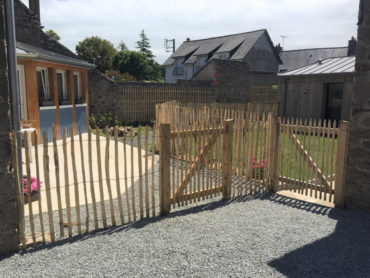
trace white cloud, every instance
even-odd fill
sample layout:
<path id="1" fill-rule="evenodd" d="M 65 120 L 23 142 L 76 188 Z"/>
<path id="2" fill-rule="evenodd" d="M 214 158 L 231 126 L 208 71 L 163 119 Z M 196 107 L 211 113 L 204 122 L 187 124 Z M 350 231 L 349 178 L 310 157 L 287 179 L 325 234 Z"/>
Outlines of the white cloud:
<path id="1" fill-rule="evenodd" d="M 337 46 L 345 46 L 350 37 L 357 35 L 357 26 L 358 0 L 211 0 L 190 0 L 184 1 L 162 0 L 41 0 L 41 20 L 46 29 L 53 29 L 62 37 L 61 42 L 74 51 L 76 44 L 88 36 L 96 35 L 109 40 L 116 46 L 122 39 L 129 48 L 134 49 L 140 30 L 144 29 L 150 40 L 153 51 L 159 62 L 163 62 L 169 54 L 164 51 L 162 40 L 175 38 L 177 46 L 188 37 L 197 39 L 242 32 L 258 29 L 267 29 L 274 43 L 282 43 L 281 35 L 288 36 L 285 43 L 285 49 Z"/>

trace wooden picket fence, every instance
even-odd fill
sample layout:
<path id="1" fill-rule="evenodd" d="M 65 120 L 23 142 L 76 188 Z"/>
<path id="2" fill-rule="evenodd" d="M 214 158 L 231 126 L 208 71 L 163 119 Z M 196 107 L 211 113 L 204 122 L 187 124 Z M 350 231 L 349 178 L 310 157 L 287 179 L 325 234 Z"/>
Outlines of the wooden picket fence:
<path id="1" fill-rule="evenodd" d="M 67 236 L 79 235 L 94 230 L 111 226 L 122 225 L 148 217 L 154 217 L 159 214 L 158 201 L 158 175 L 155 167 L 156 155 L 151 150 L 152 138 L 156 136 L 154 132 L 149 138 L 149 127 L 138 128 L 136 135 L 133 127 L 125 129 L 120 137 L 117 126 L 112 130 L 106 128 L 103 132 L 105 137 L 101 136 L 101 131 L 97 128 L 94 135 L 89 127 L 87 134 L 82 134 L 80 128 L 78 136 L 73 136 L 67 139 L 65 128 L 63 132 L 63 141 L 56 140 L 56 131 L 54 126 L 52 142 L 48 143 L 47 133 L 43 131 L 43 144 L 31 146 L 26 138 L 29 134 L 25 133 L 23 154 L 24 160 L 24 181 L 25 195 L 21 186 L 17 187 L 18 191 L 17 197 L 21 240 L 21 248 L 25 249 L 29 246 L 34 246 L 40 242 L 53 242 Z M 18 177 L 19 170 L 16 166 L 17 148 L 13 148 L 15 172 L 18 184 L 22 184 Z M 37 134 L 35 131 L 32 135 L 33 142 L 37 142 Z M 16 135 L 13 131 L 12 138 L 16 147 Z M 134 139 L 137 145 L 134 148 Z"/>
<path id="2" fill-rule="evenodd" d="M 89 128 L 87 134 L 81 134 L 67 139 L 65 128 L 62 141 L 57 141 L 54 127 L 52 142 L 48 143 L 47 133 L 43 133 L 43 144 L 31 146 L 25 133 L 24 144 L 25 186 L 27 193 L 23 195 L 22 186 L 17 187 L 18 214 L 20 223 L 21 247 L 35 246 L 39 242 L 54 242 L 59 239 L 83 234 L 93 230 L 130 223 L 147 217 L 166 216 L 174 206 L 184 206 L 209 199 L 221 197 L 226 200 L 234 197 L 257 194 L 268 191 L 288 191 L 333 203 L 339 207 L 343 207 L 343 184 L 345 179 L 349 124 L 345 122 L 317 121 L 294 119 L 279 119 L 271 113 L 266 114 L 239 109 L 231 114 L 227 112 L 216 117 L 190 119 L 176 124 L 174 130 L 169 123 L 162 123 L 150 133 L 149 127 L 139 127 L 136 134 L 133 128 L 123 128 L 120 136 L 119 128 L 105 129 L 102 137 L 98 127 L 94 135 Z M 152 150 L 158 141 L 159 156 Z M 18 149 L 13 147 L 15 167 Z M 31 194 L 31 186 L 36 186 L 36 193 Z M 33 141 L 37 142 L 37 133 L 33 132 Z M 16 135 L 13 131 L 12 136 L 16 147 Z M 18 178 L 19 169 L 15 168 L 15 174 Z"/>
<path id="3" fill-rule="evenodd" d="M 171 127 L 171 131 L 175 131 L 184 126 L 199 126 L 203 123 L 210 123 L 213 125 L 221 125 L 225 119 L 234 119 L 238 113 L 242 113 L 246 119 L 251 113 L 256 113 L 259 115 L 271 113 L 273 116 L 277 116 L 278 112 L 278 104 L 274 103 L 275 104 L 245 103 L 246 104 L 232 103 L 183 103 L 175 101 L 163 103 L 156 105 L 156 122 L 155 126 L 158 135 L 160 123 L 169 123 Z M 157 146 L 160 141 L 156 141 Z"/>

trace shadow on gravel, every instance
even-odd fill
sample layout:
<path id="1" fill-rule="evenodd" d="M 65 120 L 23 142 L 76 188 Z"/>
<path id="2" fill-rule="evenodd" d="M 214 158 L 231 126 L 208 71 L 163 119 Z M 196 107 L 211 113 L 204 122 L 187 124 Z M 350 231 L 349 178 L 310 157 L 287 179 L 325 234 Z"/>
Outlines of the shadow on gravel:
<path id="1" fill-rule="evenodd" d="M 335 230 L 331 235 L 304 246 L 289 253 L 279 258 L 269 262 L 269 265 L 288 277 L 370 277 L 370 214 L 360 212 L 338 209 L 327 209 L 327 216 L 338 221 Z M 313 212 L 320 211 L 321 208 L 313 208 Z M 307 204 L 302 204 L 305 211 Z M 297 208 L 300 208 L 297 202 Z"/>

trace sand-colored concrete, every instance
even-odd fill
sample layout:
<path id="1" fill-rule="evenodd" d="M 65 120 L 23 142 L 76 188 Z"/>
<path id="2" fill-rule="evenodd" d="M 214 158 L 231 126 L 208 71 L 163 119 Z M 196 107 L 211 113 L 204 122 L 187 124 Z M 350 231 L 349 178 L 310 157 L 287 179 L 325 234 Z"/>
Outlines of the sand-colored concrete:
<path id="1" fill-rule="evenodd" d="M 82 134 L 84 158 L 81 158 L 79 136 L 74 136 L 75 146 L 75 152 L 77 179 L 77 185 L 75 185 L 71 155 L 71 139 L 67 138 L 67 144 L 68 182 L 65 178 L 65 173 L 63 151 L 63 144 L 62 140 L 57 140 L 57 148 L 59 160 L 59 170 L 61 199 L 62 209 L 66 208 L 66 190 L 69 189 L 70 199 L 70 206 L 74 207 L 76 203 L 75 191 L 78 193 L 80 207 L 86 205 L 84 189 L 86 185 L 87 197 L 87 203 L 92 203 L 92 187 L 94 189 L 96 202 L 100 202 L 101 199 L 109 200 L 109 195 L 107 179 L 107 175 L 105 167 L 106 141 L 105 137 L 100 137 L 101 162 L 103 195 L 102 197 L 100 192 L 96 137 L 97 136 L 93 135 L 92 146 L 92 166 L 93 178 L 91 183 L 89 171 L 88 152 L 88 134 Z M 125 183 L 124 166 L 126 165 L 127 169 L 127 188 L 131 188 L 132 178 L 135 183 L 139 178 L 139 159 L 138 148 L 126 144 L 126 164 L 124 159 L 124 143 L 118 142 L 118 159 L 121 192 L 125 194 Z M 57 180 L 56 177 L 54 160 L 53 143 L 48 143 L 49 166 L 51 193 L 52 210 L 58 210 Z M 110 140 L 109 151 L 109 175 L 112 195 L 112 199 L 117 198 L 117 184 L 115 166 L 115 149 L 114 140 Z M 47 199 L 45 182 L 43 152 L 43 146 L 38 144 L 38 154 L 40 166 L 40 178 L 44 183 L 41 189 L 41 203 L 43 212 L 47 212 Z M 36 161 L 34 156 L 33 161 L 30 165 L 31 171 L 31 176 L 36 177 Z M 143 174 L 144 174 L 146 153 L 142 149 L 141 153 Z M 32 202 L 33 214 L 38 213 L 38 202 Z M 85 168 L 86 184 L 83 183 L 82 162 Z M 24 210 L 26 216 L 29 215 L 29 208 L 26 203 Z M 149 169 L 151 169 L 151 164 L 152 156 L 149 154 L 148 161 Z M 23 163 L 23 175 L 26 175 L 26 164 Z M 23 148 L 23 162 L 25 161 L 25 154 Z M 35 151 L 33 146 L 32 155 L 35 156 Z M 131 151 L 133 151 L 133 160 L 131 160 Z M 130 174 L 133 168 L 134 175 Z M 159 159 L 157 154 L 155 160 Z"/>

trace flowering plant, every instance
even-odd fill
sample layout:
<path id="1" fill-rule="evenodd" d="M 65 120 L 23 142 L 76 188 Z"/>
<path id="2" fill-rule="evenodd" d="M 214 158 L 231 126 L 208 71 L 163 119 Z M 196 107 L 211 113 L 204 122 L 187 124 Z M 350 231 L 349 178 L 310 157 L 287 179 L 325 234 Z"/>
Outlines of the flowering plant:
<path id="1" fill-rule="evenodd" d="M 32 177 L 31 175 L 30 180 L 30 186 L 31 194 L 38 191 L 37 185 L 37 181 L 38 182 L 36 177 Z M 23 176 L 24 193 L 25 194 L 29 193 L 28 192 L 27 185 L 27 176 Z M 41 181 L 39 181 L 40 189 L 43 182 Z"/>
<path id="2" fill-rule="evenodd" d="M 264 171 L 264 163 L 263 159 L 259 160 L 258 161 L 254 155 L 252 161 L 253 172 L 253 176 L 257 179 L 263 179 Z"/>

